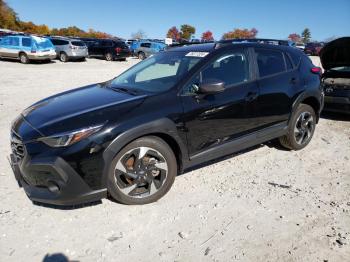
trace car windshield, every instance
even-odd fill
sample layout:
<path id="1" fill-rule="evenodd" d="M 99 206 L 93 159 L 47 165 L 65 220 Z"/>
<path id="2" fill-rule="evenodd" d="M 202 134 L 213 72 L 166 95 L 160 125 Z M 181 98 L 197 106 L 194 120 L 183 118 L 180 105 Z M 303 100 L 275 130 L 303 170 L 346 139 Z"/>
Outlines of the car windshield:
<path id="1" fill-rule="evenodd" d="M 194 52 L 172 51 L 160 52 L 139 63 L 127 71 L 123 73 L 111 81 L 110 88 L 120 87 L 130 89 L 141 90 L 151 92 L 160 92 L 168 90 L 174 86 L 182 76 L 186 73 L 205 56 L 208 52 Z"/>
<path id="2" fill-rule="evenodd" d="M 38 49 L 42 49 L 53 48 L 53 44 L 52 43 L 49 39 L 38 37 L 33 36 L 33 38 L 35 41 L 35 45 Z"/>

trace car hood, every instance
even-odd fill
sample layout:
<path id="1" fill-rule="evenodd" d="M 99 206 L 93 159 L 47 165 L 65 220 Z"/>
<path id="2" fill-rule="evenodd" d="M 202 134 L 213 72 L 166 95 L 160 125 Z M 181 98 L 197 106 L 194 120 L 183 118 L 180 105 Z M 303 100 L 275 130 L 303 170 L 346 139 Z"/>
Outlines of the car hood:
<path id="1" fill-rule="evenodd" d="M 117 119 L 119 115 L 131 110 L 135 106 L 143 101 L 146 95 L 137 95 L 121 92 L 106 88 L 104 84 L 95 84 L 75 89 L 49 97 L 34 104 L 23 111 L 22 115 L 28 123 L 43 135 L 50 135 L 61 132 L 68 131 L 67 126 L 72 130 L 98 124 L 102 124 L 108 121 Z"/>
<path id="2" fill-rule="evenodd" d="M 339 38 L 326 44 L 322 49 L 320 52 L 320 57 L 323 68 L 326 70 L 336 67 L 350 66 L 350 37 L 342 37 L 344 38 Z"/>

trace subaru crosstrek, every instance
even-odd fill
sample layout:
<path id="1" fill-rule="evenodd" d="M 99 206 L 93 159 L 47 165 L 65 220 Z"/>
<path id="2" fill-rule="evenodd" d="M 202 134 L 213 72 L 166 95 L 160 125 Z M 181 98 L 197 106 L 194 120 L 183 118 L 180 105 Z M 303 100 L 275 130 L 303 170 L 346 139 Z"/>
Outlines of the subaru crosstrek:
<path id="1" fill-rule="evenodd" d="M 156 201 L 168 192 L 176 176 L 194 166 L 276 138 L 288 149 L 297 150 L 304 148 L 313 136 L 323 104 L 323 94 L 320 88 L 320 68 L 315 67 L 307 56 L 295 48 L 254 43 L 233 43 L 229 40 L 216 43 L 200 44 L 173 48 L 156 54 L 139 63 L 112 80 L 75 89 L 41 100 L 23 111 L 13 123 L 11 131 L 11 142 L 12 150 L 11 161 L 15 176 L 31 200 L 53 204 L 68 205 L 98 200 L 109 195 L 120 203 L 129 204 L 143 204 Z"/>

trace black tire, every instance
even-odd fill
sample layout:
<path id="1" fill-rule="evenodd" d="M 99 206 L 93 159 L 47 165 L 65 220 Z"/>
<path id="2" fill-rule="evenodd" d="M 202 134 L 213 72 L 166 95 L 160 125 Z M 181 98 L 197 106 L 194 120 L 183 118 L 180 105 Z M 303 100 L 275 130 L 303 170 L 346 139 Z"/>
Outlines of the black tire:
<path id="1" fill-rule="evenodd" d="M 119 61 L 125 62 L 127 59 L 126 58 L 123 58 L 119 59 Z"/>
<path id="2" fill-rule="evenodd" d="M 141 51 L 141 52 L 138 53 L 138 57 L 139 59 L 144 60 L 146 57 L 145 53 Z"/>
<path id="3" fill-rule="evenodd" d="M 59 56 L 59 59 L 60 61 L 65 63 L 68 62 L 69 58 L 68 60 L 68 55 L 66 53 L 62 52 L 61 52 Z"/>
<path id="4" fill-rule="evenodd" d="M 30 61 L 28 57 L 25 53 L 20 53 L 19 56 L 20 62 L 23 64 L 28 64 Z"/>
<path id="5" fill-rule="evenodd" d="M 154 136 L 146 136 L 138 139 L 125 146 L 114 158 L 110 165 L 107 184 L 108 191 L 112 198 L 120 203 L 130 205 L 139 205 L 151 203 L 156 201 L 165 195 L 171 187 L 177 174 L 177 163 L 176 158 L 172 150 L 166 142 L 159 138 Z M 130 157 L 129 157 L 133 152 L 138 150 L 138 148 L 147 148 L 147 152 L 140 160 L 144 167 L 144 157 L 151 159 L 148 155 L 148 152 L 159 153 L 162 158 L 162 164 L 166 164 L 167 173 L 163 173 L 165 178 L 163 178 L 160 186 L 157 189 L 154 182 L 149 183 L 148 182 L 149 192 L 144 188 L 140 187 L 136 181 L 141 180 L 140 175 L 149 176 L 154 179 L 161 175 L 163 169 L 158 169 L 158 175 L 155 177 L 150 168 L 146 173 L 137 173 L 133 171 L 138 164 L 137 162 L 132 162 L 132 169 L 126 172 L 138 177 L 131 182 L 126 180 L 124 189 L 129 187 L 134 189 L 127 193 L 123 192 L 118 184 L 122 176 L 117 174 L 124 174 L 118 167 L 122 161 L 124 162 L 123 167 L 125 169 Z M 145 190 L 145 196 L 137 195 L 133 195 L 133 192 L 139 192 L 136 190 Z M 152 189 L 150 189 L 152 183 L 154 184 L 155 192 L 151 194 Z M 147 163 L 146 168 L 150 166 Z M 153 164 L 153 168 L 157 169 Z M 140 149 L 139 154 L 141 154 L 141 149 Z M 151 172 L 152 176 L 148 173 Z M 137 156 L 135 159 L 139 159 Z"/>
<path id="6" fill-rule="evenodd" d="M 114 60 L 113 55 L 112 53 L 106 53 L 105 56 L 105 60 L 108 61 L 113 61 Z"/>
<path id="7" fill-rule="evenodd" d="M 300 150 L 304 148 L 308 145 L 312 138 L 315 130 L 316 124 L 316 115 L 314 110 L 311 106 L 304 104 L 299 104 L 299 105 L 293 114 L 289 122 L 288 131 L 286 135 L 279 138 L 280 144 L 287 149 L 294 150 Z"/>

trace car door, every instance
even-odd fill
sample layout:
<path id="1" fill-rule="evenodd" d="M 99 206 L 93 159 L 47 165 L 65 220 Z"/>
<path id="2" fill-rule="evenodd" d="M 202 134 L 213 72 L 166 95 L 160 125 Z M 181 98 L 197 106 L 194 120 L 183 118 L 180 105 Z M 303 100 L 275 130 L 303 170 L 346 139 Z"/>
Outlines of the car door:
<path id="1" fill-rule="evenodd" d="M 3 57 L 8 57 L 10 52 L 9 49 L 10 41 L 9 37 L 5 37 L 1 40 L 0 45 L 0 56 Z"/>
<path id="2" fill-rule="evenodd" d="M 284 54 L 281 50 L 264 48 L 255 48 L 255 54 L 258 72 L 257 71 L 258 76 L 259 96 L 257 100 L 259 106 L 258 115 L 260 128 L 286 123 L 290 115 L 292 103 L 292 97 L 295 93 L 295 90 L 298 86 L 300 81 L 298 72 L 297 72 L 296 68 L 291 68 L 289 63 L 287 71 L 287 65 Z"/>
<path id="3" fill-rule="evenodd" d="M 249 60 L 249 55 L 248 50 L 239 48 L 224 52 L 218 55 L 204 66 L 184 87 L 182 93 L 182 101 L 184 110 L 185 128 L 187 130 L 188 150 L 190 155 L 194 155 L 200 152 L 233 140 L 254 131 L 257 125 L 256 118 L 257 110 L 255 98 L 258 96 L 258 89 L 257 84 L 251 73 L 252 65 Z M 221 93 L 206 95 L 202 95 L 196 92 L 198 86 L 210 79 L 215 79 L 224 82 L 225 86 L 225 90 Z"/>

